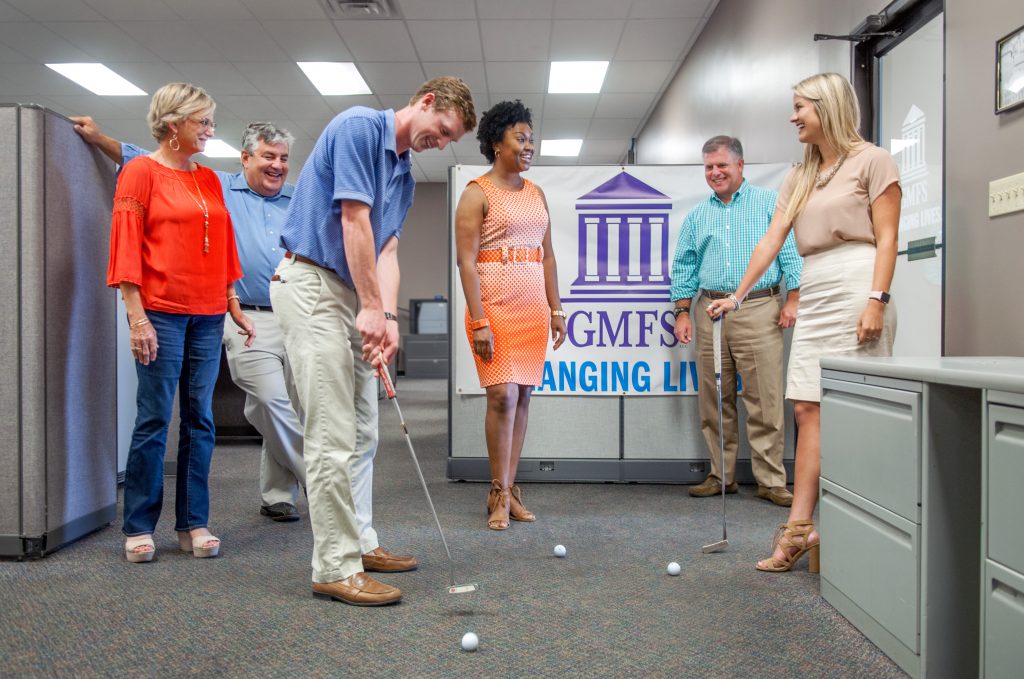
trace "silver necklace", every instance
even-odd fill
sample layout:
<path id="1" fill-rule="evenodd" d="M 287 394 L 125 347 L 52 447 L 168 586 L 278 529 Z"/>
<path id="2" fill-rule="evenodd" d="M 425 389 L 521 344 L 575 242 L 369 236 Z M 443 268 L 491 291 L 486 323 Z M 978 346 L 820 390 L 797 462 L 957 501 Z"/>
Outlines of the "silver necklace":
<path id="1" fill-rule="evenodd" d="M 190 172 L 195 184 L 200 200 L 196 199 L 187 188 L 178 175 L 176 170 L 171 169 L 175 177 L 179 182 L 185 191 L 201 210 L 204 217 L 204 229 L 203 254 L 209 253 L 209 241 L 208 237 L 209 219 L 209 214 L 208 207 L 197 180 L 195 176 L 195 172 Z"/>
<path id="2" fill-rule="evenodd" d="M 823 172 L 818 173 L 816 180 L 815 187 L 818 189 L 823 189 L 833 178 L 841 167 L 847 156 L 844 152 L 838 159 L 831 168 Z"/>

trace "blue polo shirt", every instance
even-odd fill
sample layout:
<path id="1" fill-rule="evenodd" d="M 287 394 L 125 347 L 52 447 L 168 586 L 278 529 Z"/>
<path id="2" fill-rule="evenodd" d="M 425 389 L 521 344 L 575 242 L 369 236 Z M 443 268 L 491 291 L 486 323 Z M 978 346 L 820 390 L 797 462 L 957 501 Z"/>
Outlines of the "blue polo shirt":
<path id="1" fill-rule="evenodd" d="M 354 200 L 368 205 L 377 256 L 391 236 L 400 236 L 403 224 L 413 199 L 415 181 L 411 173 L 411 154 L 409 150 L 398 156 L 396 150 L 395 113 L 391 110 L 383 111 L 357 106 L 338 114 L 327 126 L 318 139 L 300 174 L 282 232 L 281 243 L 288 250 L 335 271 L 349 285 L 354 287 L 344 250 L 341 221 L 341 200 Z"/>
<path id="2" fill-rule="evenodd" d="M 243 278 L 234 284 L 241 303 L 262 306 L 270 306 L 269 289 L 270 278 L 283 255 L 280 245 L 281 231 L 293 193 L 294 186 L 286 183 L 278 194 L 272 197 L 265 197 L 250 188 L 242 172 L 232 173 L 216 171 L 222 187 L 223 198 L 231 217 L 238 254 L 244 274 Z M 122 143 L 122 165 L 141 154 L 146 156 L 149 152 L 135 145 Z"/>

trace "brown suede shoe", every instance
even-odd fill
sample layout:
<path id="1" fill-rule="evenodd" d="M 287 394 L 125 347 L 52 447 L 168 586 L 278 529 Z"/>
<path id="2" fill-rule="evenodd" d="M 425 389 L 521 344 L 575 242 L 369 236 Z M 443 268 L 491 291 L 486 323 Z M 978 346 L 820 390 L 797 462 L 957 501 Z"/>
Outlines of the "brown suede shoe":
<path id="1" fill-rule="evenodd" d="M 382 583 L 360 571 L 345 579 L 328 583 L 312 583 L 312 591 L 314 598 L 319 598 L 340 601 L 351 605 L 362 606 L 381 606 L 399 602 L 401 598 L 401 591 L 397 588 Z"/>
<path id="2" fill-rule="evenodd" d="M 386 552 L 381 546 L 368 553 L 362 555 L 362 563 L 365 571 L 374 572 L 386 572 L 390 573 L 411 571 L 416 569 L 418 565 L 416 557 L 408 555 L 396 555 Z"/>
<path id="3" fill-rule="evenodd" d="M 768 487 L 759 485 L 757 491 L 757 497 L 767 500 L 779 506 L 790 507 L 793 501 L 793 495 L 785 486 L 775 487 Z"/>
<path id="4" fill-rule="evenodd" d="M 697 497 L 709 497 L 721 494 L 722 490 L 721 482 L 717 479 L 709 476 L 704 482 L 690 487 L 688 492 L 690 496 Z M 735 481 L 725 487 L 726 494 L 734 494 L 738 492 L 738 485 Z"/>

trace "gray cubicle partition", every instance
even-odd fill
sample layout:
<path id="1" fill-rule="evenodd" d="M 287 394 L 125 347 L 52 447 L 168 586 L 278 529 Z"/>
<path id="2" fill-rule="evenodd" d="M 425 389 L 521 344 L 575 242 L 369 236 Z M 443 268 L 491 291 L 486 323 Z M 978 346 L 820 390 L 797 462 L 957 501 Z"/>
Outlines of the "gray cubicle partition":
<path id="1" fill-rule="evenodd" d="M 34 105 L 0 105 L 0 156 L 9 161 L 0 168 L 0 261 L 7 276 L 0 304 L 3 332 L 0 344 L 0 441 L 0 556 L 41 556 L 113 521 L 116 513 L 117 435 L 115 352 L 115 294 L 104 287 L 114 180 L 110 162 L 80 140 L 67 119 Z"/>

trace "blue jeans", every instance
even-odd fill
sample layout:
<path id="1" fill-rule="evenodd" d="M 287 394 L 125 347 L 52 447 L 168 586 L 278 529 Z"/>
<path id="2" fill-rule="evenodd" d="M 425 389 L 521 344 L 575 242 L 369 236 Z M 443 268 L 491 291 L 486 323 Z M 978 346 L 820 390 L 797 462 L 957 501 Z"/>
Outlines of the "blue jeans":
<path id="1" fill-rule="evenodd" d="M 145 366 L 136 362 L 138 378 L 137 415 L 127 462 L 124 492 L 124 534 L 128 536 L 154 533 L 160 513 L 163 499 L 164 457 L 175 389 L 179 387 L 180 434 L 177 460 L 175 530 L 182 531 L 207 527 L 209 512 L 208 476 L 215 440 L 215 428 L 212 411 L 212 397 L 219 370 L 224 315 L 192 315 L 146 311 L 156 333 L 158 344 L 157 359 Z"/>

